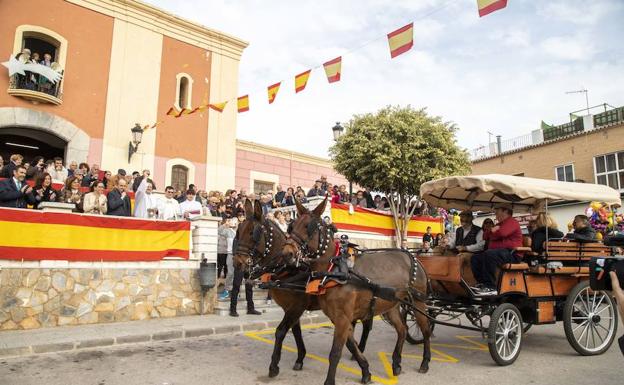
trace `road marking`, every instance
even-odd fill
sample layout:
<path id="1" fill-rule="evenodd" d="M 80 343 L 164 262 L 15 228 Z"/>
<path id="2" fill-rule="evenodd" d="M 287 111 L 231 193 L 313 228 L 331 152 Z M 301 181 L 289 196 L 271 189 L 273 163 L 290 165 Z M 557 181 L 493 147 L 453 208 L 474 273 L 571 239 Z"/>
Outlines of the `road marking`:
<path id="1" fill-rule="evenodd" d="M 472 340 L 480 336 L 458 336 L 456 338 L 467 343 L 467 345 L 457 344 L 431 343 L 432 361 L 451 363 L 457 363 L 461 361 L 458 358 L 433 347 L 438 347 L 454 349 L 484 351 L 488 350 L 488 346 L 479 342 Z M 384 376 L 372 374 L 372 380 L 385 385 L 394 385 L 398 383 L 398 377 L 393 375 L 391 360 L 392 352 L 376 352 L 385 371 Z M 258 331 L 243 333 L 247 337 L 271 345 L 275 344 L 274 340 L 264 337 L 264 336 L 276 333 L 274 329 Z M 333 328 L 333 324 L 329 321 L 324 323 L 312 324 L 302 326 L 302 330 L 307 330 L 325 328 Z M 361 371 L 359 367 L 352 367 L 339 362 L 338 368 L 346 372 L 356 375 L 361 376 Z M 312 353 L 307 353 L 305 357 L 326 364 L 330 364 L 328 359 Z M 402 358 L 422 360 L 422 354 L 413 354 L 403 353 Z M 296 347 L 283 344 L 282 349 L 294 353 L 298 352 Z M 422 345 L 417 346 L 422 350 Z"/>

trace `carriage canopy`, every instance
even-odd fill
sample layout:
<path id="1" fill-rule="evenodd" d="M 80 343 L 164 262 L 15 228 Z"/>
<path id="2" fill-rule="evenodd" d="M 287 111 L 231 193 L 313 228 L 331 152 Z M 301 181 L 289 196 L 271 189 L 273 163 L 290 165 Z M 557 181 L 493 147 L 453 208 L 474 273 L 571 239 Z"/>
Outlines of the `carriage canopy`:
<path id="1" fill-rule="evenodd" d="M 546 201 L 550 204 L 555 202 L 568 201 L 600 201 L 612 206 L 621 206 L 621 200 L 619 192 L 607 186 L 587 183 L 562 182 L 558 181 L 496 174 L 486 175 L 454 176 L 430 181 L 421 185 L 420 192 L 422 198 L 430 204 L 438 207 L 459 209 L 460 210 L 491 211 L 496 204 L 504 203 L 511 204 L 514 211 L 521 212 L 536 212 L 543 211 Z"/>

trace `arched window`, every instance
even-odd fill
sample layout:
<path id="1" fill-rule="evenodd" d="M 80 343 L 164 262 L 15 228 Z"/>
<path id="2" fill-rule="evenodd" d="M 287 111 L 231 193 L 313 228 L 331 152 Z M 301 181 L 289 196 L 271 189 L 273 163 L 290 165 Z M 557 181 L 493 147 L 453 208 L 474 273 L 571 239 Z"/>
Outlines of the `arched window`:
<path id="1" fill-rule="evenodd" d="M 187 167 L 180 165 L 175 165 L 172 167 L 171 180 L 171 184 L 176 190 L 185 191 L 188 185 L 188 173 L 189 171 Z"/>
<path id="2" fill-rule="evenodd" d="M 193 79 L 187 74 L 183 73 L 179 73 L 176 77 L 176 92 L 175 107 L 179 110 L 184 108 L 188 109 L 192 108 L 192 89 Z"/>

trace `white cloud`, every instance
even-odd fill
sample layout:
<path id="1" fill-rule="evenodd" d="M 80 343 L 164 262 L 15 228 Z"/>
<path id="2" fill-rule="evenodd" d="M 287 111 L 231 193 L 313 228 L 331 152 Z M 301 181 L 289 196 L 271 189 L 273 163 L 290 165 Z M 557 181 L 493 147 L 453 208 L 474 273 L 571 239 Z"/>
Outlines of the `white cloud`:
<path id="1" fill-rule="evenodd" d="M 594 42 L 590 41 L 582 35 L 577 35 L 573 36 L 557 36 L 548 38 L 542 41 L 540 45 L 544 54 L 553 56 L 558 59 L 567 60 L 592 60 L 597 50 Z"/>
<path id="2" fill-rule="evenodd" d="M 538 14 L 551 21 L 562 21 L 580 25 L 595 25 L 600 23 L 608 14 L 621 12 L 623 3 L 611 0 L 594 0 L 590 1 L 584 0 L 560 0 L 556 1 L 550 0 L 536 2 Z"/>

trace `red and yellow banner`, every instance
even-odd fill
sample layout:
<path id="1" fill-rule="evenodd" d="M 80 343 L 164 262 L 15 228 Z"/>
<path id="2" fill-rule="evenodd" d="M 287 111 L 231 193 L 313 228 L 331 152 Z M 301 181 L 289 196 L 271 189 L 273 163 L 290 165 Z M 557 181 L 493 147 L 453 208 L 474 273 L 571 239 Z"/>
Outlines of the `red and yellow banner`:
<path id="1" fill-rule="evenodd" d="M 269 104 L 272 104 L 274 101 L 279 90 L 281 83 L 282 82 L 278 82 L 268 87 L 268 98 Z"/>
<path id="2" fill-rule="evenodd" d="M 227 104 L 227 101 L 224 101 L 226 102 L 211 104 L 209 104 L 209 107 L 214 110 L 218 112 L 223 112 L 224 109 Z"/>
<path id="3" fill-rule="evenodd" d="M 192 110 L 184 108 L 181 109 L 175 116 L 175 118 L 178 118 L 184 115 L 187 115 L 191 113 L 192 111 Z"/>
<path id="4" fill-rule="evenodd" d="M 388 236 L 395 236 L 395 230 L 393 218 L 392 214 L 358 207 L 354 207 L 354 214 L 349 214 L 349 205 L 332 203 L 331 208 L 331 218 L 334 225 L 340 230 L 347 231 L 351 230 L 356 231 L 375 233 Z M 430 226 L 432 229 L 432 234 L 444 233 L 444 224 L 442 218 L 438 218 L 418 216 L 413 216 L 408 225 L 408 236 L 421 236 L 426 232 L 426 228 Z"/>
<path id="5" fill-rule="evenodd" d="M 341 76 L 341 67 L 342 57 L 340 56 L 323 64 L 326 75 L 329 83 L 331 83 L 339 81 Z"/>
<path id="6" fill-rule="evenodd" d="M 507 0 L 477 0 L 479 16 L 482 17 L 491 13 L 498 10 L 505 8 L 507 5 Z"/>
<path id="7" fill-rule="evenodd" d="M 307 84 L 311 71 L 312 70 L 308 70 L 295 76 L 295 89 L 296 93 L 297 93 L 304 90 Z"/>
<path id="8" fill-rule="evenodd" d="M 178 112 L 174 107 L 172 107 L 167 111 L 166 115 L 171 116 L 175 116 L 179 113 Z"/>
<path id="9" fill-rule="evenodd" d="M 249 111 L 249 95 L 245 95 L 237 98 L 237 105 L 238 111 L 239 113 Z"/>
<path id="10" fill-rule="evenodd" d="M 115 261 L 156 261 L 172 256 L 188 259 L 189 253 L 190 221 L 159 221 L 121 217 L 45 212 L 31 210 L 0 208 L 0 259 L 23 260 Z"/>
<path id="11" fill-rule="evenodd" d="M 390 33 L 387 35 L 391 58 L 395 58 L 397 56 L 410 50 L 413 46 L 413 22 L 407 25 Z"/>

